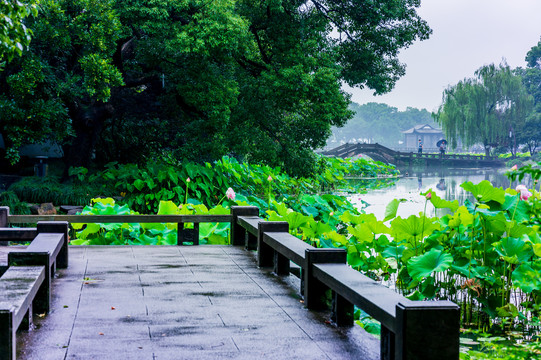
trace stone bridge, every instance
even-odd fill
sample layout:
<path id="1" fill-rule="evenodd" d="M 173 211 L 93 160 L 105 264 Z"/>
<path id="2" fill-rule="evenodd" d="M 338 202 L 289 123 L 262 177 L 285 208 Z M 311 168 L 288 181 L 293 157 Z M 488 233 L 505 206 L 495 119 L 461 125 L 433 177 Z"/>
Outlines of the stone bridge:
<path id="1" fill-rule="evenodd" d="M 338 147 L 321 153 L 323 156 L 332 156 L 344 158 L 352 157 L 360 154 L 364 154 L 377 161 L 398 166 L 411 165 L 415 163 L 419 165 L 438 165 L 468 167 L 472 166 L 477 167 L 499 167 L 504 166 L 504 162 L 496 157 L 481 155 L 468 155 L 429 153 L 404 152 L 396 151 L 379 144 L 353 144 L 347 143 Z"/>

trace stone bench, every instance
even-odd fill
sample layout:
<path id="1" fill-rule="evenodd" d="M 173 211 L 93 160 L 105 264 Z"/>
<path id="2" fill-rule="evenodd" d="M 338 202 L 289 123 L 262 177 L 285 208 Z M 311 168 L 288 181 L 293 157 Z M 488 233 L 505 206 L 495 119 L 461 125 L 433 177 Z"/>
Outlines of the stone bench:
<path id="1" fill-rule="evenodd" d="M 38 234 L 32 242 L 24 249 L 13 250 L 8 253 L 8 267 L 19 266 L 40 265 L 45 266 L 45 285 L 43 286 L 44 296 L 44 306 L 41 312 L 48 312 L 50 308 L 51 290 L 51 286 L 52 278 L 57 268 L 67 268 L 68 264 L 68 222 L 38 222 L 37 227 Z"/>
<path id="2" fill-rule="evenodd" d="M 16 357 L 16 332 L 19 327 L 28 329 L 32 321 L 33 307 L 38 312 L 42 310 L 45 306 L 47 299 L 45 299 L 46 293 L 43 289 L 46 275 L 46 270 L 44 266 L 14 266 L 8 268 L 0 278 L 0 360 L 14 360 Z"/>

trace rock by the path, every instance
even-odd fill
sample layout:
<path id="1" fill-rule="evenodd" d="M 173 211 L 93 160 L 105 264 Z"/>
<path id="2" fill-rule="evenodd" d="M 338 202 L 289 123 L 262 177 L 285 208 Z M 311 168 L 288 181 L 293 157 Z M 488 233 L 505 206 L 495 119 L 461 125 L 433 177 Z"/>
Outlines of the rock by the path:
<path id="1" fill-rule="evenodd" d="M 42 203 L 44 204 L 40 204 L 37 210 L 39 216 L 40 215 L 56 215 L 57 213 L 56 209 L 52 203 Z"/>
<path id="2" fill-rule="evenodd" d="M 38 215 L 39 204 L 35 204 L 30 207 L 30 211 L 32 215 Z"/>
<path id="3" fill-rule="evenodd" d="M 71 210 L 82 211 L 83 207 L 83 206 L 65 205 L 60 205 L 60 211 L 65 212 L 69 214 Z"/>

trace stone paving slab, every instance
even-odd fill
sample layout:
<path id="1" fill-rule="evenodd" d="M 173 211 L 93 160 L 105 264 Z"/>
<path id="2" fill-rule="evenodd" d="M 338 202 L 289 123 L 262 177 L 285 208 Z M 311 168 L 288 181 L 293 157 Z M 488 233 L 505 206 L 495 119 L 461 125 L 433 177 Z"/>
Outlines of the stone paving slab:
<path id="1" fill-rule="evenodd" d="M 358 326 L 340 329 L 327 322 L 328 314 L 310 311 L 305 308 L 298 293 L 299 281 L 296 277 L 275 277 L 269 270 L 257 269 L 254 253 L 233 246 L 195 246 L 187 247 L 125 246 L 121 247 L 70 247 L 70 264 L 68 269 L 59 269 L 53 284 L 53 300 L 51 313 L 35 321 L 35 329 L 18 333 L 18 359 L 32 360 L 97 359 L 134 359 L 157 360 L 180 359 L 378 359 L 379 341 L 367 334 Z"/>

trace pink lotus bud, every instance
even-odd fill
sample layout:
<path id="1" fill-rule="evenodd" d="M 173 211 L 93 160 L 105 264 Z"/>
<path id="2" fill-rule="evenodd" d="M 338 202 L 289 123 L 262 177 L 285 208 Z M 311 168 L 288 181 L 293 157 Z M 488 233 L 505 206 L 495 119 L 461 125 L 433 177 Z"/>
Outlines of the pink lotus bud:
<path id="1" fill-rule="evenodd" d="M 269 182 L 273 180 L 270 174 L 267 179 Z"/>
<path id="2" fill-rule="evenodd" d="M 189 177 L 186 179 L 187 184 L 188 183 L 191 181 Z"/>
<path id="3" fill-rule="evenodd" d="M 521 200 L 525 200 L 525 201 L 529 199 L 532 195 L 533 194 L 529 191 L 522 191 L 520 196 Z"/>
<path id="4" fill-rule="evenodd" d="M 334 214 L 334 212 L 330 212 L 329 215 L 329 216 L 333 216 Z"/>
<path id="5" fill-rule="evenodd" d="M 233 189 L 232 188 L 228 188 L 226 192 L 226 197 L 231 200 L 234 200 L 236 195 Z"/>
<path id="6" fill-rule="evenodd" d="M 517 165 L 516 164 L 510 169 L 514 171 L 515 170 L 517 170 Z"/>
<path id="7" fill-rule="evenodd" d="M 515 190 L 519 192 L 520 192 L 520 199 L 523 200 L 527 200 L 533 195 L 525 185 L 520 184 L 520 185 L 517 186 Z"/>
<path id="8" fill-rule="evenodd" d="M 430 192 L 429 191 L 426 195 L 426 199 L 429 200 L 431 199 L 432 193 Z"/>

